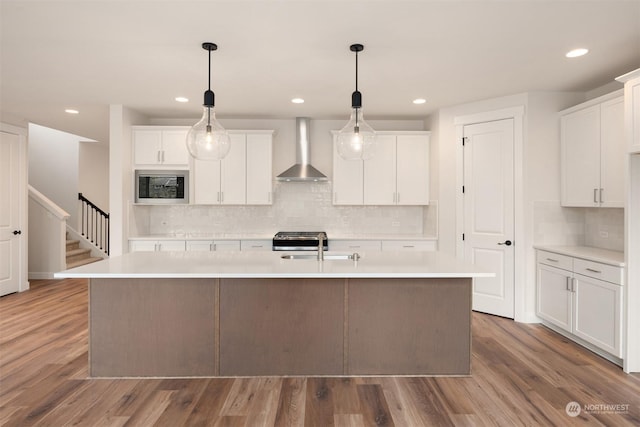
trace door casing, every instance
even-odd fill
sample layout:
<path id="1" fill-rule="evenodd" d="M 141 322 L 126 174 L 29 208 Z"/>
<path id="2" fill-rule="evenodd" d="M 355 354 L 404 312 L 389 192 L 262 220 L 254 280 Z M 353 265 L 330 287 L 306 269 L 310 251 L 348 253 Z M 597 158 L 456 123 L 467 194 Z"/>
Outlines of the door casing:
<path id="1" fill-rule="evenodd" d="M 462 235 L 464 228 L 464 201 L 462 191 L 462 186 L 464 181 L 463 172 L 463 158 L 462 140 L 464 126 L 473 124 L 506 119 L 513 119 L 514 131 L 514 258 L 514 320 L 521 322 L 538 322 L 537 318 L 528 316 L 526 309 L 526 263 L 522 261 L 526 259 L 524 231 L 523 157 L 524 139 L 524 120 L 525 106 L 517 106 L 510 108 L 495 110 L 468 115 L 457 116 L 453 119 L 456 130 L 456 189 L 460 189 L 456 193 L 456 256 L 460 259 L 464 259 L 464 243 L 462 239 Z"/>

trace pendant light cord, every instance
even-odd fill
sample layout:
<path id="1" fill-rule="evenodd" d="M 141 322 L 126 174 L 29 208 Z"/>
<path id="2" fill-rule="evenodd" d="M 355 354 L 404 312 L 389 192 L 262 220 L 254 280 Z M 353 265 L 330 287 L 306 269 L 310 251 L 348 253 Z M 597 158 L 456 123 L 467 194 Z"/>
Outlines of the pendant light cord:
<path id="1" fill-rule="evenodd" d="M 356 72 L 355 85 L 356 92 L 358 92 L 358 51 L 355 52 L 356 56 L 355 71 Z M 356 115 L 355 124 L 357 130 L 358 128 L 358 113 L 359 108 L 357 106 L 356 111 Z"/>

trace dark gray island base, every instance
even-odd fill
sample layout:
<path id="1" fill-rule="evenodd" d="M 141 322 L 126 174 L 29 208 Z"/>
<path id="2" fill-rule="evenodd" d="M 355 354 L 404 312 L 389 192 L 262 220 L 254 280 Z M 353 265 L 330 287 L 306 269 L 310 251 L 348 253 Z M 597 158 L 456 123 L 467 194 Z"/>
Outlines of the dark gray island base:
<path id="1" fill-rule="evenodd" d="M 471 304 L 472 278 L 323 278 L 94 278 L 90 279 L 90 323 L 89 368 L 91 377 L 187 377 L 299 375 L 303 376 L 382 375 L 469 375 L 471 355 Z"/>

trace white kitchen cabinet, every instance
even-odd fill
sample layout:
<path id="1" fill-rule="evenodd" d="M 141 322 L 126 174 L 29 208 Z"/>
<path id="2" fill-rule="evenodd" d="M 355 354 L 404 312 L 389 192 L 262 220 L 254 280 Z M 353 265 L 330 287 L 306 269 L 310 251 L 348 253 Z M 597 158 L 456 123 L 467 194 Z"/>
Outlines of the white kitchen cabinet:
<path id="1" fill-rule="evenodd" d="M 272 132 L 266 131 L 261 133 L 248 133 L 230 132 L 231 148 L 227 156 L 223 160 L 210 162 L 208 161 L 194 160 L 193 180 L 194 204 L 214 204 L 233 205 L 256 204 L 270 204 L 272 193 L 272 169 L 271 165 L 272 153 Z"/>
<path id="2" fill-rule="evenodd" d="M 560 113 L 561 138 L 561 200 L 563 206 L 588 207 L 596 206 L 603 207 L 624 207 L 624 155 L 625 151 L 624 126 L 624 101 L 620 90 L 613 93 L 571 108 Z"/>
<path id="3" fill-rule="evenodd" d="M 625 115 L 625 125 L 626 131 L 627 149 L 629 153 L 640 153 L 640 68 L 615 79 L 624 83 Z"/>
<path id="4" fill-rule="evenodd" d="M 622 357 L 622 316 L 623 268 L 546 251 L 537 250 L 537 314 L 543 321 L 558 327 L 576 337 L 615 357 Z"/>
<path id="5" fill-rule="evenodd" d="M 334 135 L 333 166 L 333 205 L 363 205 L 363 162 L 360 160 L 345 160 L 338 154 L 336 137 Z"/>
<path id="6" fill-rule="evenodd" d="M 356 239 L 344 240 L 335 240 L 329 239 L 329 250 L 334 251 L 356 251 L 360 250 L 365 251 L 381 251 L 381 240 L 374 240 L 364 239 L 360 240 Z"/>
<path id="7" fill-rule="evenodd" d="M 185 251 L 185 240 L 129 240 L 129 248 L 131 252 L 148 252 L 171 251 Z"/>
<path id="8" fill-rule="evenodd" d="M 240 251 L 272 251 L 273 244 L 272 239 L 256 239 L 246 240 L 241 240 L 241 244 Z"/>
<path id="9" fill-rule="evenodd" d="M 360 161 L 345 161 L 337 153 L 336 139 L 334 134 L 334 152 L 333 201 L 334 205 L 429 205 L 429 132 L 377 132 L 375 153 L 371 159 Z"/>
<path id="10" fill-rule="evenodd" d="M 268 205 L 272 204 L 272 190 L 273 182 L 272 159 L 272 134 L 246 134 L 246 203 L 250 205 Z"/>
<path id="11" fill-rule="evenodd" d="M 189 162 L 189 154 L 186 145 L 186 139 L 188 128 L 182 127 L 137 126 L 133 128 L 132 142 L 133 148 L 133 162 L 135 167 L 157 167 L 188 168 Z"/>
<path id="12" fill-rule="evenodd" d="M 437 242 L 433 240 L 382 240 L 382 251 L 437 251 Z"/>
<path id="13" fill-rule="evenodd" d="M 238 251 L 240 250 L 240 240 L 188 240 L 186 243 L 186 250 L 189 251 Z"/>
<path id="14" fill-rule="evenodd" d="M 364 161 L 364 205 L 429 205 L 429 135 L 407 135 L 379 134 L 376 141 L 377 145 L 375 155 L 371 159 Z"/>

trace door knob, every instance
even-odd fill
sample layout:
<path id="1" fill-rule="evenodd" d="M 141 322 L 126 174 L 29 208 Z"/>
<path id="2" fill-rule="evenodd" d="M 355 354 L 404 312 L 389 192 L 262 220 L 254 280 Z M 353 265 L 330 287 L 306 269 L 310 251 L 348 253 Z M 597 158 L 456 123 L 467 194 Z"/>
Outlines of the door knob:
<path id="1" fill-rule="evenodd" d="M 504 245 L 508 246 L 512 245 L 512 242 L 510 240 L 506 240 L 505 242 L 498 243 L 498 245 Z"/>
<path id="2" fill-rule="evenodd" d="M 21 230 L 14 230 L 13 233 L 15 235 L 19 235 L 21 234 Z"/>

